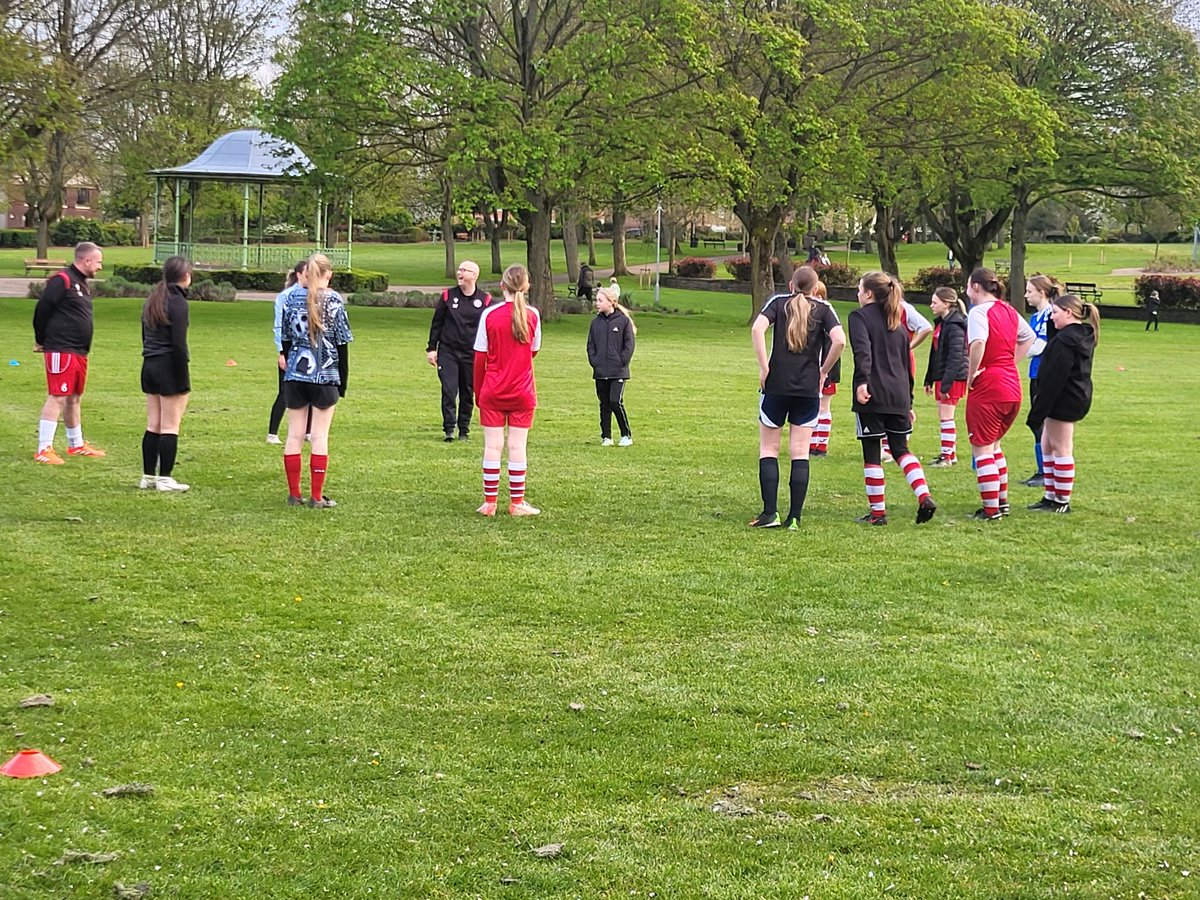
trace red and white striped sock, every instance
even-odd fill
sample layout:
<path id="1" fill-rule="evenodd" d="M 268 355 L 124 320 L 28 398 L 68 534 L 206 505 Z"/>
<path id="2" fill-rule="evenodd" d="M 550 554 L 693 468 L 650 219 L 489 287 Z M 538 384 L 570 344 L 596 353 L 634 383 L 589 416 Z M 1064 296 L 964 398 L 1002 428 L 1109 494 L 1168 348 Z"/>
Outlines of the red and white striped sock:
<path id="1" fill-rule="evenodd" d="M 511 505 L 523 503 L 525 494 L 527 463 L 514 463 L 510 461 L 508 467 L 508 474 L 509 496 Z"/>
<path id="2" fill-rule="evenodd" d="M 982 455 L 975 458 L 978 487 L 984 509 L 989 515 L 998 512 L 999 506 L 999 485 L 997 468 L 994 457 L 990 455 Z"/>
<path id="3" fill-rule="evenodd" d="M 997 467 L 998 491 L 998 504 L 1008 504 L 1008 469 L 1006 459 L 1002 451 L 997 447 L 994 455 L 994 459 Z"/>
<path id="4" fill-rule="evenodd" d="M 883 455 L 887 456 L 891 456 L 890 448 L 888 439 L 885 434 L 881 439 L 881 451 Z"/>
<path id="5" fill-rule="evenodd" d="M 882 465 L 864 464 L 864 478 L 866 493 L 871 515 L 875 517 L 884 515 L 886 510 L 885 503 L 885 479 Z"/>
<path id="6" fill-rule="evenodd" d="M 483 494 L 485 503 L 495 503 L 498 497 L 499 481 L 501 464 L 499 460 L 492 460 L 484 459 L 482 463 L 483 481 Z"/>
<path id="7" fill-rule="evenodd" d="M 906 453 L 896 462 L 901 468 L 908 483 L 919 502 L 930 494 L 923 470 L 917 457 L 911 453 Z"/>
<path id="8" fill-rule="evenodd" d="M 940 423 L 941 447 L 941 453 L 943 457 L 948 460 L 952 460 L 956 459 L 956 424 L 953 418 L 949 420 L 942 420 Z"/>
<path id="9" fill-rule="evenodd" d="M 1069 503 L 1073 489 L 1075 474 L 1075 462 L 1073 456 L 1060 456 L 1055 458 L 1055 484 L 1056 498 L 1059 503 Z"/>
<path id="10" fill-rule="evenodd" d="M 832 421 L 831 416 L 821 414 L 818 419 L 817 424 L 813 432 L 810 444 L 810 452 L 815 451 L 827 452 L 831 431 L 831 425 Z"/>
<path id="11" fill-rule="evenodd" d="M 1044 456 L 1043 461 L 1043 477 L 1044 499 L 1051 501 L 1057 502 L 1056 485 L 1056 476 L 1055 457 Z"/>

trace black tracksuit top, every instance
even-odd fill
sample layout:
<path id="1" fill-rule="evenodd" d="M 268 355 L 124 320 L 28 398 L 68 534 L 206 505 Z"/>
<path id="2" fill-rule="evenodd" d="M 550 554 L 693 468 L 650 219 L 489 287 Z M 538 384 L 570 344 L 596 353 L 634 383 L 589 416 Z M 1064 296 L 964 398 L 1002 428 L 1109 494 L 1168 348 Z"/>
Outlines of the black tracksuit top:
<path id="1" fill-rule="evenodd" d="M 952 309 L 940 322 L 936 345 L 931 341 L 928 366 L 924 381 L 926 388 L 938 383 L 943 394 L 949 394 L 955 381 L 966 381 L 968 373 L 967 328 L 967 317 L 956 309 Z"/>
<path id="2" fill-rule="evenodd" d="M 855 391 L 853 411 L 878 414 L 908 415 L 912 404 L 913 380 L 909 335 L 902 322 L 893 332 L 887 329 L 883 306 L 879 303 L 869 303 L 851 312 L 848 319 L 850 343 L 852 347 L 854 362 L 853 384 Z M 865 404 L 860 404 L 857 399 L 857 387 L 862 384 L 867 385 L 872 398 Z"/>
<path id="3" fill-rule="evenodd" d="M 456 286 L 445 291 L 436 307 L 431 325 L 427 351 L 439 350 L 445 348 L 461 354 L 472 354 L 479 322 L 483 311 L 492 301 L 491 295 L 477 287 L 472 295 L 466 295 Z"/>
<path id="4" fill-rule="evenodd" d="M 72 265 L 49 278 L 36 304 L 33 319 L 35 342 L 48 352 L 67 352 L 84 355 L 90 351 L 94 330 L 93 303 L 86 277 Z"/>
<path id="5" fill-rule="evenodd" d="M 1090 410 L 1093 388 L 1091 375 L 1095 342 L 1092 326 L 1086 323 L 1076 323 L 1056 332 L 1043 350 L 1038 375 L 1038 391 L 1026 420 L 1032 426 L 1042 423 L 1046 418 L 1072 422 L 1082 420 Z"/>
<path id="6" fill-rule="evenodd" d="M 592 320 L 587 341 L 587 351 L 594 379 L 630 379 L 629 365 L 635 349 L 635 340 L 631 320 L 619 309 L 607 314 L 600 313 Z"/>

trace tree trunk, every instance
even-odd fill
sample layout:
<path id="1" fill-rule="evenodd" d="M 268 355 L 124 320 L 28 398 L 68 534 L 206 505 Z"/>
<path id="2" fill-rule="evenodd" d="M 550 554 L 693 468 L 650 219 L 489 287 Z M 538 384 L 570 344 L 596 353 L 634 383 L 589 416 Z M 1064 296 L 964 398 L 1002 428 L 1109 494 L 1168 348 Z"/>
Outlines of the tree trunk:
<path id="1" fill-rule="evenodd" d="M 783 219 L 783 208 L 777 204 L 765 210 L 757 207 L 750 201 L 740 201 L 735 206 L 735 213 L 742 225 L 746 237 L 751 264 L 751 298 L 748 322 L 752 321 L 775 290 L 771 261 L 771 252 L 776 234 Z"/>
<path id="2" fill-rule="evenodd" d="M 900 274 L 895 249 L 895 241 L 893 235 L 893 219 L 894 207 L 877 198 L 874 202 L 875 214 L 874 233 L 881 270 L 898 278 Z"/>
<path id="3" fill-rule="evenodd" d="M 489 238 L 491 253 L 491 271 L 495 274 L 503 274 L 503 268 L 501 253 L 501 237 L 503 229 L 508 223 L 508 211 L 504 210 L 499 213 L 499 217 L 497 220 L 495 210 L 488 217 L 495 223 Z"/>
<path id="4" fill-rule="evenodd" d="M 960 192 L 936 209 L 924 203 L 922 209 L 927 215 L 934 231 L 952 251 L 967 276 L 983 264 L 986 249 L 1011 215 L 1012 206 L 1003 206 L 992 212 L 981 212 L 973 208 L 969 195 Z"/>
<path id="5" fill-rule="evenodd" d="M 449 279 L 455 278 L 457 269 L 454 234 L 453 229 L 453 185 L 449 178 L 442 178 L 442 195 L 441 226 L 444 245 L 445 277 Z"/>
<path id="6" fill-rule="evenodd" d="M 779 261 L 780 271 L 783 285 L 790 285 L 794 273 L 794 269 L 787 246 L 787 235 L 785 229 L 777 228 L 773 242 L 773 254 Z"/>
<path id="7" fill-rule="evenodd" d="M 563 246 L 568 279 L 569 283 L 577 283 L 580 267 L 578 237 L 578 214 L 573 206 L 565 204 L 561 209 L 562 219 Z"/>
<path id="8" fill-rule="evenodd" d="M 614 275 L 629 275 L 626 259 L 625 228 L 626 218 L 626 211 L 623 205 L 618 202 L 614 201 L 612 213 L 613 223 L 613 232 L 612 239 Z"/>
<path id="9" fill-rule="evenodd" d="M 1016 308 L 1029 311 L 1024 299 L 1025 285 L 1026 236 L 1028 215 L 1034 204 L 1030 202 L 1030 192 L 1028 186 L 1018 185 L 1015 189 L 1013 209 L 1010 230 L 1010 249 L 1009 300 Z"/>
<path id="10" fill-rule="evenodd" d="M 668 239 L 668 273 L 674 272 L 678 244 L 676 223 L 672 222 L 663 223 L 667 231 Z"/>
<path id="11" fill-rule="evenodd" d="M 526 230 L 527 254 L 527 265 L 531 283 L 529 302 L 538 308 L 547 321 L 556 317 L 557 313 L 550 259 L 552 201 L 544 194 L 529 193 L 527 197 L 532 208 L 521 213 L 521 218 Z"/>
<path id="12" fill-rule="evenodd" d="M 596 247 L 594 221 L 590 214 L 587 219 L 586 230 L 586 242 L 588 250 L 588 265 L 594 268 L 597 264 Z"/>

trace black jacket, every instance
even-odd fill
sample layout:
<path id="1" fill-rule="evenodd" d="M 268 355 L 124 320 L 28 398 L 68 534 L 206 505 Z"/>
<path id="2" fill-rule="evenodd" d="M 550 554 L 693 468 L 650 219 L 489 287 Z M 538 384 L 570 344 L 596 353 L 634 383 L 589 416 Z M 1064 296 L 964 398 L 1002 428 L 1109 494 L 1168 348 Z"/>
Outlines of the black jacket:
<path id="1" fill-rule="evenodd" d="M 49 278 L 36 304 L 33 319 L 35 342 L 48 352 L 69 352 L 85 356 L 90 350 L 94 330 L 93 303 L 86 277 L 72 265 Z"/>
<path id="2" fill-rule="evenodd" d="M 427 351 L 448 349 L 461 354 L 472 354 L 479 322 L 483 311 L 492 301 L 491 295 L 477 287 L 472 295 L 464 295 L 458 286 L 445 291 L 436 306 L 430 330 Z"/>
<path id="3" fill-rule="evenodd" d="M 967 333 L 967 317 L 956 309 L 952 309 L 940 322 L 940 329 L 937 333 L 936 347 L 931 340 L 928 366 L 924 381 L 925 387 L 931 387 L 938 382 L 942 393 L 949 394 L 955 381 L 966 381 L 968 372 Z"/>
<path id="4" fill-rule="evenodd" d="M 170 356 L 179 383 L 186 383 L 188 379 L 188 369 L 189 353 L 187 342 L 187 335 L 189 324 L 189 311 L 186 290 L 178 285 L 172 284 L 167 286 L 166 306 L 168 323 L 164 325 L 150 326 L 146 325 L 144 319 L 142 324 L 143 357 Z"/>
<path id="5" fill-rule="evenodd" d="M 1082 420 L 1090 410 L 1093 388 L 1091 375 L 1095 341 L 1093 329 L 1089 323 L 1077 323 L 1056 332 L 1043 350 L 1038 375 L 1038 391 L 1026 420 L 1031 428 L 1040 427 L 1046 418 L 1072 422 Z"/>
<path id="6" fill-rule="evenodd" d="M 592 321 L 587 340 L 587 351 L 594 379 L 630 379 L 629 365 L 635 349 L 635 338 L 631 320 L 621 310 L 617 309 L 608 314 L 597 314 Z"/>
<path id="7" fill-rule="evenodd" d="M 585 298 L 591 302 L 594 298 L 594 293 L 596 289 L 593 270 L 585 264 L 581 267 L 576 292 L 578 297 Z"/>
<path id="8" fill-rule="evenodd" d="M 848 320 L 850 343 L 852 347 L 854 362 L 853 384 L 855 396 L 852 408 L 857 412 L 867 412 L 877 414 L 908 414 L 912 406 L 913 378 L 908 333 L 902 323 L 893 332 L 887 329 L 883 306 L 878 303 L 869 303 L 851 312 Z M 865 404 L 860 404 L 857 399 L 857 387 L 862 384 L 867 385 L 872 398 Z"/>

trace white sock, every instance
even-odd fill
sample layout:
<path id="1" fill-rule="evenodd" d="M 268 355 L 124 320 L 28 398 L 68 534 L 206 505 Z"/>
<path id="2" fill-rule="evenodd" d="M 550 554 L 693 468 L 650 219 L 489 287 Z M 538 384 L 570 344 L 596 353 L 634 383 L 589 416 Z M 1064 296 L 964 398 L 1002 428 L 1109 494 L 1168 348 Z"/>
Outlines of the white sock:
<path id="1" fill-rule="evenodd" d="M 66 430 L 68 441 L 68 445 L 73 448 L 82 446 L 84 442 L 82 429 L 81 425 L 76 427 L 67 426 Z"/>
<path id="2" fill-rule="evenodd" d="M 39 419 L 38 438 L 39 444 L 38 453 L 53 445 L 53 441 L 55 436 L 58 424 L 57 420 L 51 420 Z"/>

